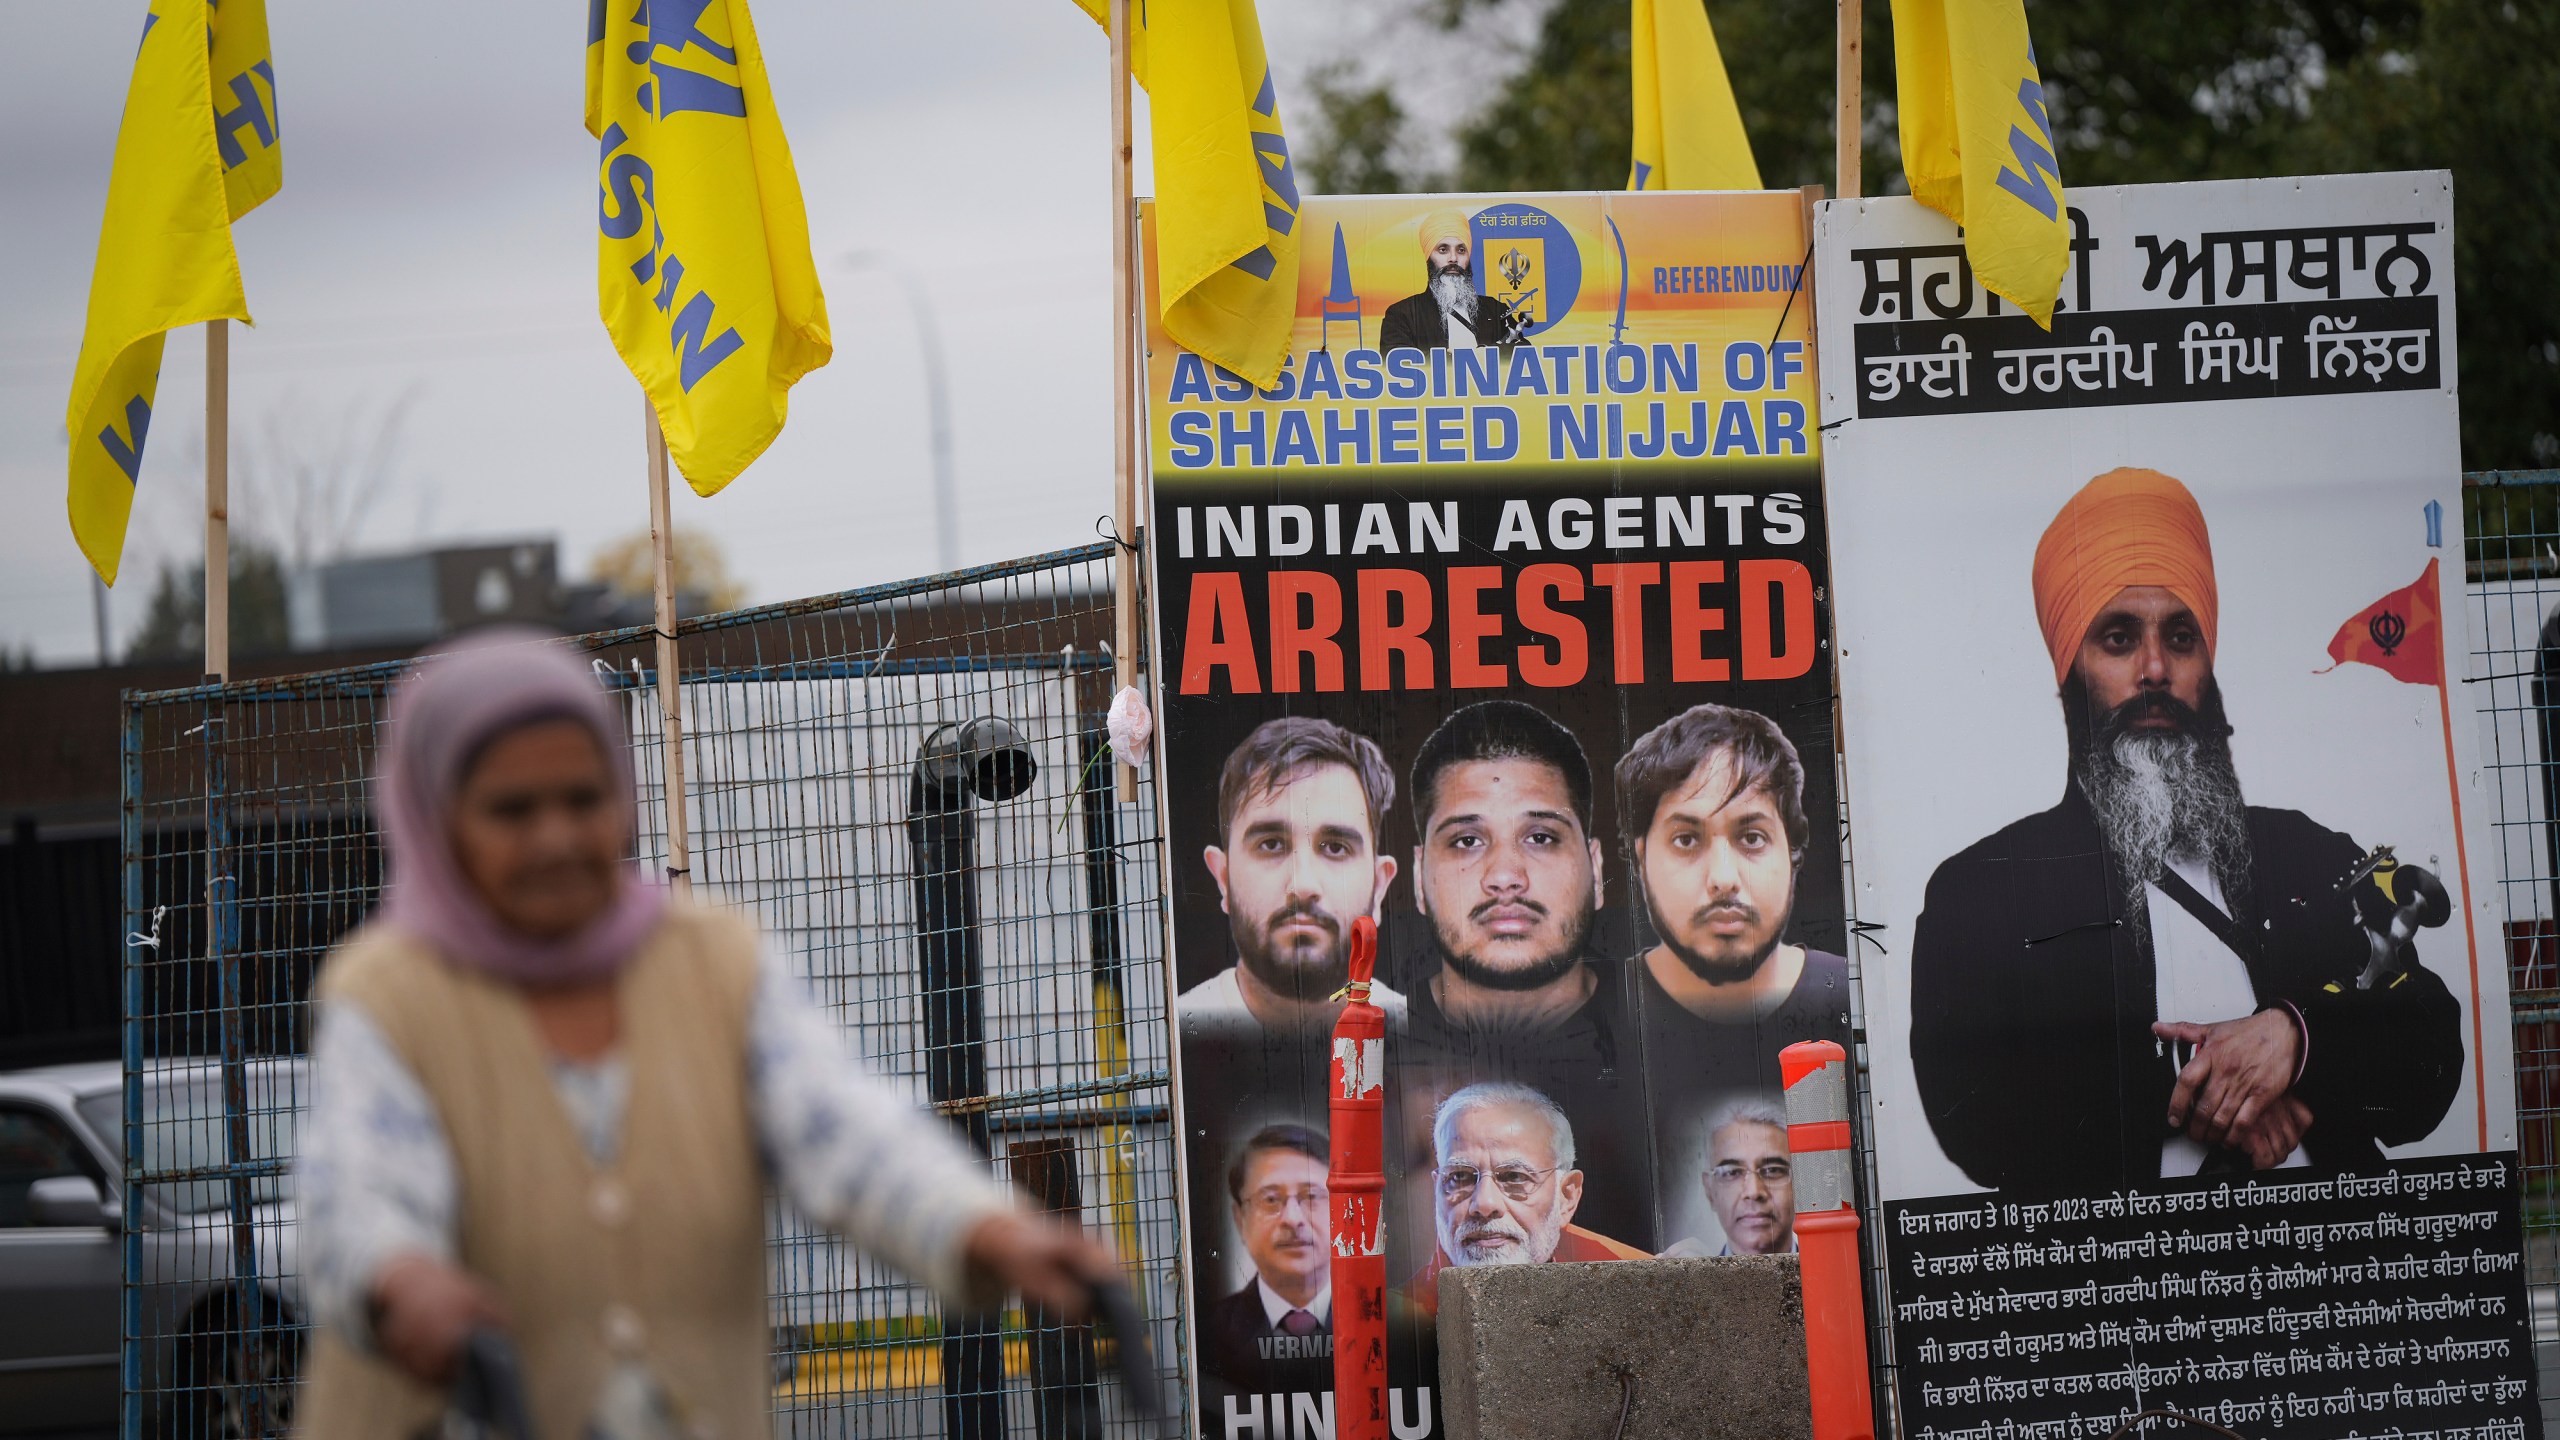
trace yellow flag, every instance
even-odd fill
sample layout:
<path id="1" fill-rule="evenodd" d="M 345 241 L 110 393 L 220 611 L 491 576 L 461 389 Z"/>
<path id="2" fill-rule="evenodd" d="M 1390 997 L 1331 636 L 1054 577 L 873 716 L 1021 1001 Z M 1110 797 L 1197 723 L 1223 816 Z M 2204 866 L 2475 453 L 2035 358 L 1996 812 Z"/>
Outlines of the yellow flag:
<path id="1" fill-rule="evenodd" d="M 65 416 L 70 445 L 68 504 L 74 537 L 102 580 L 115 582 L 150 421 L 166 330 L 215 318 L 250 319 L 229 226 L 281 187 L 281 143 L 263 0 L 154 0 L 146 15 L 116 146 L 84 334 Z"/>
<path id="2" fill-rule="evenodd" d="M 1757 190 L 1762 184 L 1732 89 L 1702 0 L 1631 0 L 1634 141 L 1629 190 Z"/>
<path id="3" fill-rule="evenodd" d="M 1252 0 L 1188 0 L 1150 5 L 1132 0 L 1132 75 L 1148 90 L 1156 196 L 1158 302 L 1165 333 L 1185 348 L 1262 386 L 1274 384 L 1288 355 L 1297 296 L 1300 197 Z M 1076 0 L 1091 17 L 1108 26 L 1109 0 Z"/>
<path id="4" fill-rule="evenodd" d="M 713 495 L 746 468 L 781 431 L 792 384 L 832 358 L 832 341 L 810 247 L 802 198 L 746 0 L 591 0 L 585 121 L 599 141 L 599 310 L 615 346 L 657 412 L 673 460 L 698 494 Z"/>
<path id="5" fill-rule="evenodd" d="M 2067 264 L 2069 229 L 2051 127 L 2021 0 L 1894 0 L 1894 20 L 1899 124 L 1904 165 L 1913 196 L 1964 227 L 1968 261 L 1986 288 L 2016 304 L 2047 330 Z"/>

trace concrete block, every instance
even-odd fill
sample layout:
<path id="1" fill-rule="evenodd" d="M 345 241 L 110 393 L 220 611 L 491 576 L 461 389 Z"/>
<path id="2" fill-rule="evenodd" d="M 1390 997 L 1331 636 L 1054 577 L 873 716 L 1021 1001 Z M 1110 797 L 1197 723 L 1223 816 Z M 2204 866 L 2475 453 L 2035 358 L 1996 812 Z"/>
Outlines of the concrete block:
<path id="1" fill-rule="evenodd" d="M 1810 1440 L 1810 1422 L 1801 1283 L 1796 1256 L 1774 1256 L 1447 1268 L 1439 1275 L 1439 1342 L 1445 1440 L 1612 1440 L 1627 1396 L 1622 1376 L 1633 1376 L 1634 1388 L 1622 1440 Z"/>

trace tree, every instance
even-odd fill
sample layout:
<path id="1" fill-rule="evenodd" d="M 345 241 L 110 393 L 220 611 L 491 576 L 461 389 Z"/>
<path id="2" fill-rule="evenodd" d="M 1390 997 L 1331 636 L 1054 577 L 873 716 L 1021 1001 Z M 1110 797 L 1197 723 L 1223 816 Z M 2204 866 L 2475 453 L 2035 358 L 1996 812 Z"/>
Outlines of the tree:
<path id="1" fill-rule="evenodd" d="M 671 541 L 671 569 L 674 589 L 698 596 L 711 611 L 732 609 L 744 602 L 745 586 L 730 575 L 724 553 L 708 534 L 678 528 Z M 607 544 L 590 563 L 590 577 L 623 598 L 647 601 L 654 599 L 654 558 L 650 533 L 644 529 Z"/>
<path id="2" fill-rule="evenodd" d="M 2549 0 L 2225 0 L 2164 6 L 2152 0 L 2031 0 L 2029 11 L 2066 182 L 2082 186 L 2268 175 L 2443 167 L 2454 171 L 2464 463 L 2474 469 L 2560 464 L 2560 185 L 2560 7 Z M 1485 107 L 1456 126 L 1459 189 L 1614 189 L 1625 185 L 1631 127 L 1626 0 L 1556 0 L 1545 13 L 1527 64 L 1495 86 Z M 1710 0 L 1718 37 L 1765 183 L 1787 186 L 1831 181 L 1833 7 L 1792 0 Z M 1392 82 L 1361 88 L 1337 68 L 1313 89 L 1317 112 L 1306 172 L 1335 193 L 1407 188 L 1392 159 L 1413 149 Z M 1889 4 L 1867 4 L 1863 188 L 1869 195 L 1899 190 Z M 1453 29 L 1498 0 L 1401 0 L 1414 15 Z"/>
<path id="3" fill-rule="evenodd" d="M 326 413 L 300 404 L 290 396 L 267 411 L 253 438 L 235 441 L 231 470 L 245 513 L 259 516 L 262 532 L 280 536 L 281 559 L 290 571 L 304 571 L 345 556 L 377 503 L 398 486 L 407 419 L 420 393 L 412 386 L 376 409 L 363 400 Z"/>
<path id="4" fill-rule="evenodd" d="M 274 551 L 254 540 L 235 533 L 230 549 L 230 648 L 233 655 L 275 654 L 290 650 L 284 568 Z M 127 652 L 132 661 L 181 662 L 201 659 L 204 648 L 205 567 L 201 559 L 184 570 L 166 561 L 159 567 L 143 625 Z"/>
<path id="5" fill-rule="evenodd" d="M 1306 154 L 1304 171 L 1312 191 L 1325 194 L 1376 194 L 1439 189 L 1439 178 L 1428 173 L 1415 157 L 1407 111 L 1385 85 L 1361 85 L 1348 62 L 1336 61 L 1315 68 L 1305 82 L 1317 109 L 1311 130 L 1316 140 Z"/>

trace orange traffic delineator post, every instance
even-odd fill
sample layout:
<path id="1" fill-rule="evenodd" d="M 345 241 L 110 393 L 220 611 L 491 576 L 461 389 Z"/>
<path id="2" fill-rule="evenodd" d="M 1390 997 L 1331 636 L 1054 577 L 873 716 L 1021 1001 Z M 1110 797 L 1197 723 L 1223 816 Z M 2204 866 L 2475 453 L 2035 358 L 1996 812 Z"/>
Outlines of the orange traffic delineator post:
<path id="1" fill-rule="evenodd" d="M 1855 1159 L 1849 1121 L 1851 1087 L 1846 1051 L 1834 1041 L 1808 1041 L 1787 1046 L 1779 1055 L 1797 1208 L 1795 1219 L 1803 1297 L 1813 1440 L 1872 1440 L 1874 1429 L 1853 1180 Z"/>
<path id="2" fill-rule="evenodd" d="M 1369 998 L 1377 947 L 1376 922 L 1363 916 L 1353 922 L 1350 938 L 1350 979 L 1332 1036 L 1329 1095 L 1334 1397 L 1333 1435 L 1339 1440 L 1389 1440 L 1385 1302 L 1386 1270 L 1383 1247 L 1385 1015 Z"/>

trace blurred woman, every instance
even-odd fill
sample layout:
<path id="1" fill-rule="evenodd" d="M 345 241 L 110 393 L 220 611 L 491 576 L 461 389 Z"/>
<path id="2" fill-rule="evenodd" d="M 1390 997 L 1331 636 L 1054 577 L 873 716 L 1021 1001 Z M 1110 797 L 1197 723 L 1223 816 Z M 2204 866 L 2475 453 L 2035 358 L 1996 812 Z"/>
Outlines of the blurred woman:
<path id="1" fill-rule="evenodd" d="M 546 1437 L 761 1436 L 769 1430 L 766 1186 L 773 1183 L 805 1213 L 961 1305 L 990 1306 L 1009 1290 L 1074 1316 L 1091 1284 L 1117 1275 L 1110 1257 L 1076 1229 L 1024 1212 L 947 1129 L 848 1059 L 832 1027 L 744 917 L 674 898 L 630 863 L 636 807 L 621 719 L 585 663 L 560 644 L 517 631 L 471 639 L 427 660 L 393 690 L 376 774 L 376 807 L 389 869 L 386 901 L 329 959 L 320 977 L 310 1113 L 298 1170 L 302 1270 L 318 1329 L 298 1425 L 312 1437 L 412 1437 L 440 1416 L 466 1340 L 480 1326 L 503 1329 L 519 1351 L 536 1432 Z"/>

